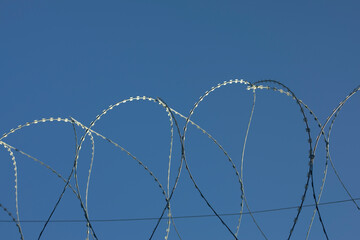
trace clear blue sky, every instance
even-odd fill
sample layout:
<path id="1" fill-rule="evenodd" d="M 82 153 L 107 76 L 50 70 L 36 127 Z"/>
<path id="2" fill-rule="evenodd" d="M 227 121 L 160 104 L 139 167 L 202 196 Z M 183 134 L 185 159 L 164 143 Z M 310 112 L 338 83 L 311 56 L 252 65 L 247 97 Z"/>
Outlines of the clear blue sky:
<path id="1" fill-rule="evenodd" d="M 359 2 L 355 1 L 302 1 L 297 3 L 286 1 L 121 1 L 18 1 L 0 0 L 0 70 L 1 132 L 5 133 L 21 124 L 45 117 L 74 118 L 87 126 L 99 114 L 110 105 L 133 96 L 161 97 L 170 107 L 187 116 L 193 105 L 204 92 L 221 82 L 235 78 L 253 82 L 265 79 L 274 79 L 285 84 L 314 111 L 322 123 L 335 107 L 359 84 L 360 64 Z M 244 174 L 245 194 L 252 211 L 297 206 L 300 202 L 304 189 L 308 167 L 308 146 L 303 117 L 295 101 L 283 94 L 265 90 L 257 90 L 257 100 L 244 158 Z M 99 137 L 95 137 L 95 157 L 89 191 L 89 214 L 91 219 L 118 219 L 159 217 L 166 203 L 157 184 L 149 174 L 128 155 Z M 168 115 L 160 105 L 149 102 L 130 102 L 112 110 L 96 123 L 93 129 L 119 144 L 145 163 L 166 189 L 170 134 Z M 224 155 L 211 140 L 194 127 L 189 126 L 186 136 L 186 157 L 193 175 L 201 190 L 218 213 L 236 213 L 240 211 L 240 187 L 232 168 Z M 242 148 L 252 103 L 252 93 L 241 83 L 220 88 L 210 95 L 199 105 L 191 119 L 210 133 L 225 148 L 240 170 Z M 73 127 L 68 123 L 48 122 L 27 127 L 2 140 L 48 164 L 65 177 L 69 175 L 73 164 L 75 148 Z M 41 165 L 15 151 L 18 174 L 18 200 L 20 220 L 46 220 L 64 187 L 64 182 Z M 355 95 L 345 106 L 336 121 L 331 136 L 331 157 L 342 179 L 354 198 L 359 196 L 359 96 Z M 330 239 L 357 239 L 360 234 L 360 213 L 350 201 L 342 204 L 319 206 Z M 184 168 L 171 202 L 173 216 L 213 214 L 194 187 Z M 98 239 L 148 239 L 157 221 L 92 222 Z M 182 239 L 232 239 L 231 235 L 216 217 L 175 219 L 175 223 Z M 269 239 L 286 239 L 297 211 L 291 210 L 254 214 L 256 220 Z M 0 203 L 15 215 L 14 167 L 8 152 L 3 146 L 0 151 Z M 41 239 L 86 239 L 86 223 L 49 223 Z M 80 204 L 72 192 L 68 189 L 53 216 L 53 220 L 84 219 Z M 78 174 L 81 196 L 85 195 L 87 175 L 91 157 L 91 142 L 88 136 L 83 144 L 78 163 Z M 330 167 L 321 202 L 349 199 Z M 319 192 L 325 164 L 325 143 L 321 140 L 316 155 L 314 169 L 315 190 Z M 237 239 L 263 239 L 249 215 L 244 214 Z M 302 211 L 292 239 L 304 239 L 314 208 L 310 207 Z M 174 182 L 180 160 L 180 143 L 175 129 L 170 188 Z M 0 222 L 0 239 L 19 239 L 19 234 L 14 223 Z M 37 239 L 44 223 L 25 223 L 21 224 L 25 239 Z M 309 239 L 325 239 L 319 220 L 315 219 Z M 222 217 L 232 231 L 236 232 L 237 216 Z M 163 221 L 152 239 L 164 239 L 167 224 Z M 313 141 L 319 132 L 316 123 L 309 117 Z M 5 212 L 0 209 L 0 220 L 11 220 Z M 169 239 L 179 239 L 172 225 Z M 314 203 L 310 190 L 304 204 Z M 78 141 L 85 132 L 77 126 Z M 181 130 L 186 121 L 177 116 Z M 76 186 L 73 178 L 70 185 Z"/>

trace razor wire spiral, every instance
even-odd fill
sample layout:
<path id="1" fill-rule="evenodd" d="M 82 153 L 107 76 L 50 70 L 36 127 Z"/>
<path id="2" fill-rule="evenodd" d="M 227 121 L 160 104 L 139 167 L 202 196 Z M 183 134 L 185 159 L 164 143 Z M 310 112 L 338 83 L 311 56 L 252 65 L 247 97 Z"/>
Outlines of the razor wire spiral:
<path id="1" fill-rule="evenodd" d="M 181 232 L 178 232 L 172 213 L 171 202 L 183 171 L 186 171 L 194 187 L 208 207 L 219 220 L 219 224 L 221 224 L 226 228 L 233 239 L 238 239 L 243 214 L 245 207 L 253 222 L 264 239 L 269 239 L 252 213 L 245 192 L 243 179 L 244 169 L 244 156 L 247 139 L 251 126 L 256 100 L 256 92 L 264 90 L 273 91 L 287 96 L 294 100 L 300 109 L 307 137 L 308 147 L 308 169 L 305 186 L 294 221 L 289 231 L 287 239 L 291 238 L 303 208 L 306 195 L 311 193 L 315 208 L 306 235 L 308 240 L 313 223 L 317 217 L 322 229 L 325 238 L 330 240 L 320 209 L 318 208 L 325 184 L 329 165 L 333 169 L 338 180 L 357 209 L 360 210 L 359 206 L 338 173 L 330 156 L 330 137 L 336 118 L 347 101 L 360 90 L 359 85 L 345 97 L 326 119 L 324 123 L 321 123 L 315 113 L 286 86 L 276 80 L 264 80 L 253 83 L 242 80 L 235 79 L 218 84 L 204 93 L 194 105 L 187 117 L 166 104 L 160 97 L 155 98 L 143 96 L 131 97 L 111 105 L 105 109 L 87 126 L 74 118 L 50 117 L 25 123 L 14 128 L 0 137 L 0 144 L 8 154 L 13 165 L 14 177 L 15 213 L 11 212 L 8 208 L 0 203 L 0 207 L 17 228 L 19 237 L 22 240 L 26 238 L 22 230 L 20 217 L 18 183 L 18 170 L 15 152 L 25 156 L 40 164 L 65 183 L 56 203 L 38 235 L 38 239 L 42 238 L 43 233 L 67 190 L 68 187 L 79 201 L 86 223 L 86 239 L 101 239 L 93 225 L 88 213 L 88 200 L 90 181 L 94 159 L 95 137 L 102 139 L 124 152 L 152 177 L 162 193 L 165 204 L 155 226 L 148 239 L 152 239 L 166 213 L 167 219 L 167 225 L 165 239 L 169 239 L 169 235 L 172 225 L 179 239 L 181 239 Z M 126 149 L 111 139 L 94 130 L 94 126 L 104 115 L 121 105 L 135 101 L 145 101 L 158 104 L 167 112 L 170 128 L 170 144 L 167 173 L 167 183 L 163 184 L 147 165 Z M 224 154 L 235 174 L 241 193 L 240 212 L 236 229 L 231 229 L 218 213 L 197 184 L 186 157 L 186 135 L 189 124 L 194 126 L 211 140 Z M 253 101 L 243 146 L 240 167 L 237 166 L 223 146 L 209 133 L 191 119 L 201 102 L 205 101 L 206 97 L 221 87 L 237 84 L 244 85 L 246 90 L 253 93 Z M 44 162 L 7 143 L 6 138 L 10 135 L 27 127 L 48 122 L 60 122 L 71 124 L 76 141 L 76 149 L 72 168 L 70 174 L 66 177 Z M 78 181 L 78 162 L 81 150 L 86 137 L 90 138 L 92 152 L 91 157 L 85 192 L 85 196 L 81 196 Z M 326 150 L 326 156 L 324 172 L 320 189 L 315 189 L 313 166 L 318 145 L 321 138 L 325 142 Z M 179 138 L 181 152 L 180 161 L 175 180 L 171 188 L 170 183 L 170 172 L 172 166 L 174 138 Z M 317 124 L 319 133 L 314 137 L 309 124 L 311 116 Z M 80 128 L 85 132 L 78 141 L 76 127 Z M 177 119 L 185 119 L 185 126 L 180 126 Z M 75 186 L 70 184 L 72 178 L 75 182 Z"/>

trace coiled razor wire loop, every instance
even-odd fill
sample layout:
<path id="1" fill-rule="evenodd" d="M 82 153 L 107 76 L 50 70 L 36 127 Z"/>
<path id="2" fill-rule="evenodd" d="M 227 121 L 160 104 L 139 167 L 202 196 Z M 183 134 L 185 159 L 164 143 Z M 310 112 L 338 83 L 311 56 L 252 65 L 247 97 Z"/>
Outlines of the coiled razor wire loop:
<path id="1" fill-rule="evenodd" d="M 359 205 L 341 179 L 334 165 L 330 155 L 330 134 L 336 118 L 344 105 L 352 96 L 360 90 L 360 86 L 356 87 L 332 112 L 322 125 L 311 109 L 302 101 L 285 85 L 275 80 L 263 80 L 252 83 L 242 80 L 235 79 L 218 84 L 205 92 L 194 105 L 187 117 L 178 112 L 169 106 L 160 98 L 154 98 L 143 96 L 132 97 L 111 105 L 100 114 L 87 126 L 73 118 L 44 118 L 20 125 L 6 133 L 0 139 L 0 143 L 9 154 L 14 168 L 15 196 L 15 203 L 16 217 L 0 203 L 0 208 L 9 216 L 18 229 L 20 240 L 24 239 L 21 225 L 18 196 L 18 180 L 17 163 L 13 152 L 17 152 L 38 163 L 57 176 L 65 185 L 56 203 L 44 225 L 38 237 L 39 240 L 68 187 L 74 193 L 79 202 L 84 215 L 87 229 L 86 238 L 98 239 L 89 218 L 88 207 L 88 199 L 90 182 L 94 159 L 95 144 L 94 135 L 108 142 L 125 153 L 134 160 L 153 178 L 160 189 L 166 203 L 149 239 L 152 239 L 166 211 L 168 212 L 165 240 L 169 239 L 170 227 L 172 223 L 179 239 L 182 239 L 176 227 L 171 211 L 171 201 L 179 181 L 183 164 L 193 184 L 203 200 L 232 236 L 236 239 L 239 232 L 243 210 L 245 205 L 251 218 L 262 235 L 264 239 L 268 239 L 253 215 L 246 198 L 243 180 L 243 170 L 245 151 L 255 106 L 256 96 L 255 92 L 259 89 L 270 90 L 284 94 L 295 100 L 300 109 L 305 124 L 309 147 L 309 167 L 304 192 L 288 237 L 290 240 L 303 207 L 305 198 L 310 184 L 311 186 L 315 209 L 307 233 L 306 239 L 308 239 L 314 219 L 317 212 L 325 238 L 329 239 L 325 226 L 318 207 L 324 187 L 329 162 L 338 180 L 359 211 Z M 106 113 L 122 104 L 134 101 L 149 101 L 158 104 L 164 108 L 169 118 L 170 126 L 170 146 L 167 173 L 167 183 L 165 189 L 151 170 L 131 153 L 117 143 L 92 129 L 97 121 L 101 119 Z M 190 169 L 185 152 L 185 137 L 189 123 L 201 131 L 222 151 L 234 170 L 241 192 L 240 211 L 236 231 L 231 230 L 201 191 Z M 234 162 L 219 142 L 209 133 L 190 119 L 199 105 L 209 94 L 222 87 L 234 84 L 244 84 L 247 90 L 253 90 L 253 102 L 247 127 L 243 145 L 239 172 Z M 5 142 L 4 139 L 14 132 L 29 126 L 47 122 L 60 122 L 71 123 L 74 131 L 75 145 L 75 155 L 69 176 L 65 178 L 49 165 L 42 161 Z M 91 156 L 85 191 L 85 203 L 82 199 L 78 182 L 78 165 L 79 155 L 86 137 L 90 136 L 91 146 Z M 317 198 L 315 192 L 313 166 L 317 147 L 321 136 L 324 137 L 326 152 L 325 168 L 319 193 Z M 170 186 L 170 177 L 172 162 L 174 127 L 175 124 L 181 149 L 181 154 L 177 174 L 171 189 Z M 320 130 L 313 148 L 310 129 L 305 109 L 313 116 Z M 186 120 L 182 132 L 175 115 Z M 76 126 L 85 131 L 78 144 Z M 76 187 L 71 186 L 70 181 L 74 177 Z M 327 136 L 324 130 L 330 121 Z M 266 86 L 262 84 L 273 84 L 281 87 Z"/>
<path id="2" fill-rule="evenodd" d="M 328 162 L 330 159 L 331 165 L 338 179 L 342 185 L 345 190 L 348 194 L 353 202 L 358 207 L 357 203 L 356 202 L 353 198 L 348 191 L 337 173 L 336 169 L 332 163 L 329 151 L 329 140 L 331 128 L 331 125 L 329 128 L 328 135 L 326 138 L 322 125 L 319 120 L 316 116 L 315 114 L 303 101 L 299 100 L 299 101 L 309 112 L 309 114 L 313 116 L 315 121 L 320 129 L 320 131 L 319 135 L 323 136 L 324 138 L 326 149 L 326 158 L 325 165 L 324 174 L 318 197 L 317 204 L 319 204 L 324 188 L 325 185 L 328 168 Z M 291 93 L 282 89 L 267 87 L 269 86 L 261 86 L 258 88 L 263 89 L 267 89 L 279 92 L 280 93 L 285 94 L 290 97 Z M 315 208 L 307 233 L 306 239 L 308 239 L 313 222 L 317 211 L 316 208 Z M 314 151 L 315 153 L 315 148 Z"/>
<path id="3" fill-rule="evenodd" d="M 212 140 L 219 148 L 225 155 L 228 160 L 232 165 L 235 170 L 236 175 L 238 176 L 238 180 L 241 186 L 242 186 L 241 191 L 242 189 L 241 202 L 241 208 L 238 221 L 237 229 L 235 235 L 236 236 L 237 236 L 240 226 L 243 210 L 243 205 L 245 198 L 245 196 L 242 182 L 243 170 L 242 172 L 244 158 L 245 148 L 252 118 L 255 106 L 256 95 L 254 89 L 253 96 L 253 103 L 249 121 L 246 132 L 244 142 L 242 153 L 241 162 L 241 171 L 240 176 L 239 178 L 239 173 L 236 169 L 235 165 L 233 161 L 229 155 L 216 139 L 206 131 L 203 129 L 198 125 L 183 115 L 177 112 L 176 110 L 172 109 L 170 110 L 179 116 L 189 121 L 189 123 L 193 125 L 203 133 L 208 136 L 208 138 Z M 230 80 L 230 81 L 220 84 L 216 87 L 212 88 L 212 91 L 228 84 L 239 83 L 245 83 L 244 81 L 240 80 Z M 249 214 L 254 218 L 248 206 L 247 205 L 248 211 L 249 209 L 248 214 Z"/>
<path id="4" fill-rule="evenodd" d="M 291 94 L 291 96 L 296 102 L 300 108 L 301 113 L 303 117 L 304 123 L 305 121 L 306 131 L 308 136 L 309 150 L 309 168 L 304 192 L 302 196 L 300 205 L 289 234 L 288 239 L 290 239 L 295 227 L 302 209 L 304 203 L 308 188 L 309 184 L 310 181 L 311 183 L 311 187 L 313 191 L 313 197 L 315 202 L 315 206 L 318 213 L 319 219 L 321 223 L 323 231 L 325 235 L 326 239 L 328 239 L 327 233 L 318 207 L 315 191 L 313 177 L 313 164 L 315 157 L 312 145 L 312 141 L 309 124 L 303 107 L 300 101 L 290 89 L 283 84 L 277 81 L 273 80 L 262 80 L 254 83 L 255 86 L 262 83 L 271 83 L 279 85 L 287 90 L 287 92 Z M 270 89 L 277 91 L 277 87 L 271 87 Z"/>
<path id="5" fill-rule="evenodd" d="M 209 90 L 205 92 L 205 94 L 200 97 L 199 100 L 195 103 L 188 116 L 183 130 L 183 140 L 185 144 L 185 136 L 187 129 L 188 124 L 192 115 L 193 115 L 195 110 L 204 99 L 210 94 L 221 87 L 230 84 L 238 83 L 247 85 L 252 86 L 252 84 L 243 80 L 242 80 L 234 79 L 236 80 L 225 81 L 213 87 Z M 208 206 L 212 211 L 218 218 L 223 225 L 225 226 L 232 236 L 236 239 L 238 239 L 236 235 L 235 234 L 224 221 L 215 210 L 210 203 L 206 198 L 200 189 L 191 173 L 189 166 L 186 160 L 185 153 L 184 151 L 184 159 L 185 167 L 188 172 L 190 178 L 200 195 Z M 228 160 L 229 160 L 234 170 L 240 184 L 241 190 L 241 198 L 244 199 L 246 205 L 254 222 L 264 238 L 267 239 L 266 235 L 265 234 L 261 229 L 259 225 L 256 221 L 254 217 L 251 213 L 251 211 L 247 203 L 246 198 L 244 192 L 244 188 L 242 180 L 242 175 L 241 177 L 239 173 L 234 162 L 229 158 Z M 241 204 L 243 203 L 241 200 Z"/>
<path id="6" fill-rule="evenodd" d="M 339 103 L 339 104 L 332 112 L 327 118 L 324 124 L 323 125 L 319 124 L 319 126 L 321 130 L 317 137 L 314 149 L 314 153 L 315 152 L 321 135 L 323 135 L 325 139 L 326 155 L 326 159 L 324 175 L 323 181 L 319 195 L 317 201 L 317 205 L 320 201 L 323 189 L 325 182 L 327 171 L 328 162 L 330 162 L 333 170 L 341 185 L 345 191 L 357 208 L 359 211 L 360 209 L 358 205 L 341 179 L 332 161 L 330 154 L 330 149 L 329 145 L 331 132 L 333 126 L 336 118 L 344 105 L 350 98 L 360 90 L 360 85 L 359 85 L 351 92 L 346 96 L 344 100 Z M 315 209 L 308 229 L 306 239 L 308 239 L 314 219 L 315 216 L 317 212 L 317 209 Z M 324 133 L 324 129 L 329 122 L 332 117 L 332 120 L 329 127 L 327 137 L 325 137 Z"/>

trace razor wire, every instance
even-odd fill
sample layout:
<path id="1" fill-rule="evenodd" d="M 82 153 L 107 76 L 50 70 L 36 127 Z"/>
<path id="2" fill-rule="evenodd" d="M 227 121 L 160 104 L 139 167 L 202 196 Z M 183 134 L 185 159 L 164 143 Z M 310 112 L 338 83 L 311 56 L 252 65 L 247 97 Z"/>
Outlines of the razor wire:
<path id="1" fill-rule="evenodd" d="M 171 202 L 179 182 L 184 167 L 194 187 L 208 207 L 218 219 L 220 224 L 224 226 L 232 237 L 237 240 L 241 230 L 241 221 L 243 214 L 248 214 L 264 239 L 269 239 L 252 212 L 245 193 L 245 185 L 243 180 L 245 155 L 248 135 L 251 128 L 256 99 L 256 92 L 266 90 L 273 91 L 287 96 L 294 100 L 300 109 L 307 138 L 305 140 L 308 144 L 308 170 L 305 183 L 305 188 L 287 239 L 291 238 L 303 208 L 306 196 L 310 186 L 314 203 L 314 211 L 307 232 L 306 239 L 308 239 L 316 215 L 317 215 L 325 238 L 330 239 L 326 229 L 326 225 L 319 208 L 321 198 L 326 181 L 329 163 L 342 187 L 358 210 L 359 206 L 350 191 L 342 180 L 331 158 L 330 151 L 330 135 L 336 118 L 346 102 L 360 90 L 360 86 L 357 87 L 345 97 L 326 119 L 322 125 L 315 113 L 286 86 L 276 80 L 264 80 L 253 83 L 247 81 L 235 79 L 220 83 L 204 93 L 194 105 L 187 117 L 169 106 L 165 101 L 158 97 L 156 98 L 144 96 L 131 97 L 111 105 L 100 113 L 88 126 L 72 117 L 44 118 L 23 124 L 11 129 L 0 138 L 0 144 L 8 154 L 13 165 L 14 177 L 15 213 L 13 213 L 0 202 L 0 207 L 17 227 L 21 240 L 26 238 L 21 226 L 21 220 L 19 206 L 18 178 L 17 163 L 14 152 L 29 158 L 57 176 L 64 184 L 56 203 L 38 235 L 38 239 L 42 238 L 43 233 L 67 190 L 69 188 L 79 201 L 86 224 L 86 239 L 100 239 L 89 218 L 88 203 L 89 189 L 94 160 L 95 144 L 95 136 L 111 144 L 116 148 L 125 153 L 139 165 L 156 183 L 165 201 L 162 211 L 148 239 L 152 239 L 159 226 L 160 220 L 167 219 L 167 225 L 164 238 L 168 240 L 172 225 L 178 238 L 181 239 L 181 232 L 176 228 L 175 219 L 172 215 Z M 159 179 L 144 162 L 140 160 L 132 153 L 111 139 L 94 130 L 94 125 L 106 114 L 124 104 L 134 102 L 143 102 L 146 101 L 159 105 L 167 114 L 170 127 L 170 141 L 166 183 L 161 183 Z M 239 201 L 240 211 L 236 228 L 232 229 L 225 221 L 202 191 L 196 181 L 186 154 L 186 135 L 189 123 L 194 126 L 211 140 L 222 152 L 232 168 L 238 183 L 241 194 Z M 242 85 L 245 90 L 253 93 L 252 105 L 242 148 L 240 166 L 240 170 L 224 147 L 208 132 L 191 119 L 195 111 L 208 96 L 220 88 L 236 84 Z M 68 177 L 64 177 L 53 168 L 35 157 L 9 144 L 5 141 L 8 136 L 25 128 L 44 123 L 62 123 L 71 124 L 74 133 L 75 143 L 75 153 L 72 167 Z M 78 168 L 79 154 L 88 135 L 91 143 L 91 156 L 84 197 L 82 196 L 78 181 Z M 313 166 L 318 145 L 321 138 L 325 141 L 326 152 L 324 173 L 321 186 L 317 195 L 314 183 L 314 175 Z M 173 162 L 174 137 L 179 138 L 180 153 L 175 181 L 171 184 L 170 178 Z M 318 135 L 314 136 L 310 128 L 308 113 L 313 118 L 319 129 Z M 77 126 L 85 132 L 78 143 Z M 181 127 L 176 118 L 185 120 L 185 124 Z M 70 182 L 73 178 L 75 182 L 75 187 Z M 324 129 L 329 125 L 327 133 Z M 246 206 L 247 212 L 243 212 Z"/>

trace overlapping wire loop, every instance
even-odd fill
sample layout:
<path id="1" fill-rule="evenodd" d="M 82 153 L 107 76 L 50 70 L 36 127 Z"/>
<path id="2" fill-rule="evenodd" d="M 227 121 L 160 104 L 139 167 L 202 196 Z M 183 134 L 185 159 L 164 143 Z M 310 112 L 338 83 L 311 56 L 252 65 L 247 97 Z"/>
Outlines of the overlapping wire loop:
<path id="1" fill-rule="evenodd" d="M 254 223 L 264 239 L 269 239 L 252 213 L 246 197 L 243 180 L 244 156 L 247 137 L 250 130 L 255 104 L 257 91 L 268 90 L 283 94 L 293 99 L 300 109 L 306 132 L 309 152 L 308 159 L 309 166 L 305 186 L 294 221 L 292 225 L 287 238 L 291 239 L 304 205 L 305 198 L 308 193 L 312 195 L 315 207 L 307 233 L 306 239 L 308 239 L 313 223 L 317 217 L 321 225 L 325 239 L 330 239 L 318 205 L 322 196 L 329 164 L 335 172 L 336 176 L 349 197 L 359 211 L 359 206 L 338 173 L 330 156 L 330 135 L 337 116 L 347 101 L 360 90 L 360 86 L 357 87 L 345 97 L 326 119 L 324 123 L 320 122 L 313 111 L 286 86 L 278 81 L 270 80 L 265 80 L 252 83 L 242 80 L 235 79 L 218 84 L 204 93 L 194 105 L 187 116 L 183 115 L 172 108 L 162 99 L 143 96 L 132 97 L 116 103 L 103 110 L 88 126 L 71 117 L 67 118 L 57 117 L 44 118 L 23 124 L 0 136 L 0 144 L 8 154 L 13 165 L 14 174 L 15 212 L 11 212 L 8 208 L 0 203 L 0 207 L 3 211 L 16 226 L 21 240 L 27 238 L 22 231 L 18 198 L 18 176 L 17 163 L 14 152 L 21 154 L 40 164 L 54 174 L 65 183 L 56 203 L 38 235 L 39 240 L 41 237 L 68 188 L 75 195 L 79 202 L 86 221 L 86 239 L 101 239 L 93 225 L 88 213 L 88 197 L 90 181 L 94 159 L 94 148 L 95 144 L 94 137 L 97 137 L 108 142 L 125 153 L 142 167 L 153 178 L 160 189 L 165 201 L 163 209 L 152 232 L 148 234 L 151 240 L 167 212 L 167 226 L 165 239 L 169 238 L 170 229 L 174 229 L 181 240 L 181 234 L 176 228 L 175 221 L 172 217 L 171 202 L 183 169 L 186 171 L 192 183 L 208 207 L 219 220 L 219 224 L 223 225 L 234 239 L 238 239 L 242 216 L 246 207 Z M 148 101 L 160 105 L 168 115 L 170 127 L 170 145 L 166 184 L 160 182 L 148 166 L 119 144 L 98 132 L 93 130 L 94 125 L 106 114 L 119 106 L 134 101 Z M 203 133 L 222 151 L 229 162 L 236 176 L 241 193 L 240 212 L 236 229 L 231 229 L 218 213 L 199 187 L 190 169 L 186 153 L 186 138 L 189 124 L 193 125 Z M 253 102 L 243 146 L 240 167 L 236 165 L 220 143 L 209 133 L 193 121 L 191 119 L 199 105 L 212 93 L 223 86 L 236 84 L 243 85 L 246 90 L 253 92 Z M 46 163 L 7 143 L 6 138 L 10 135 L 27 127 L 48 122 L 63 122 L 72 125 L 76 141 L 76 150 L 71 171 L 66 178 Z M 81 195 L 78 180 L 78 161 L 83 144 L 87 137 L 91 140 L 92 152 L 88 177 L 84 196 Z M 326 150 L 326 158 L 323 180 L 319 192 L 314 186 L 314 177 L 313 166 L 319 142 L 322 138 L 325 142 Z M 172 165 L 174 137 L 179 138 L 181 152 L 177 173 L 174 183 L 170 184 L 170 174 Z M 310 129 L 309 115 L 313 117 L 319 128 L 315 130 L 319 132 L 316 136 L 312 135 L 314 131 Z M 76 127 L 79 127 L 85 131 L 78 142 Z M 185 124 L 181 127 L 177 119 L 185 119 Z M 70 184 L 71 179 L 75 179 L 75 187 Z"/>

